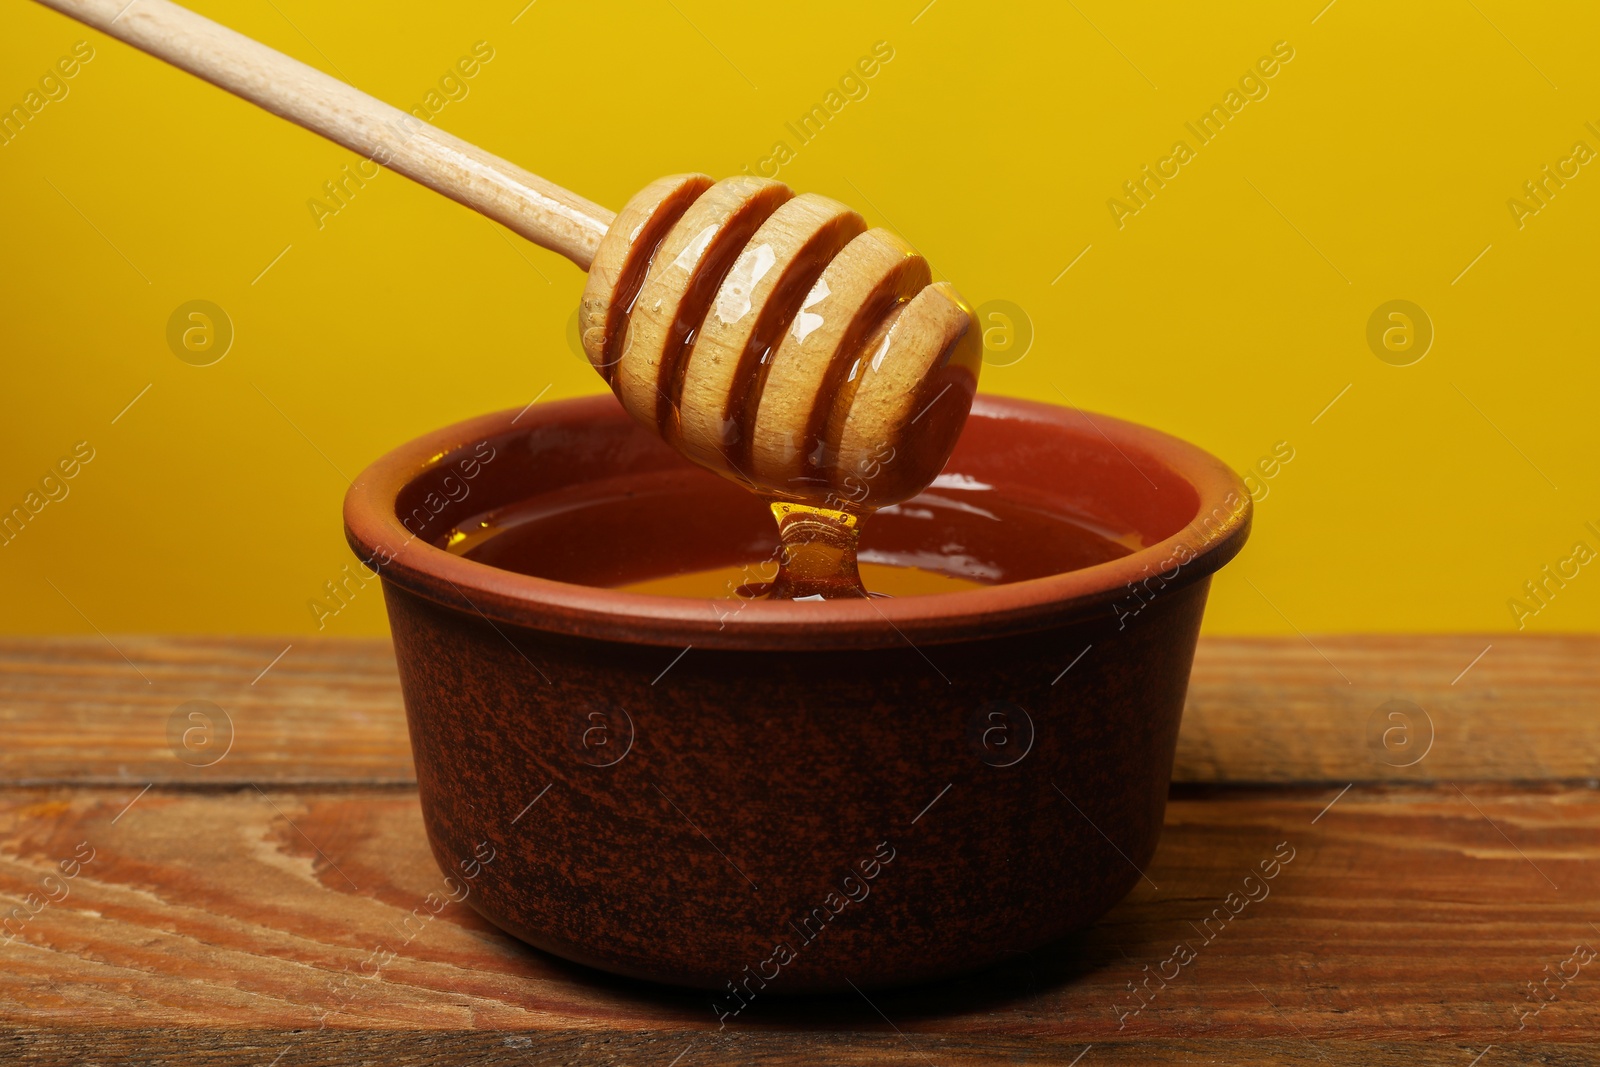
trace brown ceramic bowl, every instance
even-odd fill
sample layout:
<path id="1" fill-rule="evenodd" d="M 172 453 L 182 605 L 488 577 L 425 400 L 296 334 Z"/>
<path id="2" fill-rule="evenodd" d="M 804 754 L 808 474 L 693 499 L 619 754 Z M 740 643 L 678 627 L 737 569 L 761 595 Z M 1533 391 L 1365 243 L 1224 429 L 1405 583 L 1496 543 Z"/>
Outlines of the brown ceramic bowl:
<path id="1" fill-rule="evenodd" d="M 980 967 L 1091 924 L 1138 882 L 1158 843 L 1185 691 L 1211 573 L 1237 553 L 1249 531 L 1250 499 L 1238 477 L 1212 456 L 1171 436 L 1114 419 L 1023 401 L 981 396 L 945 473 L 922 497 L 867 524 L 862 558 L 939 564 L 999 584 L 937 595 L 826 602 L 750 602 L 643 595 L 601 586 L 764 557 L 775 539 L 765 506 L 738 487 L 689 465 L 601 395 L 485 416 L 422 437 L 377 460 L 352 486 L 343 509 L 350 546 L 383 577 L 430 845 L 452 886 L 489 921 L 542 950 L 613 973 L 720 991 L 716 1011 L 729 1016 L 752 997 L 917 982 Z M 479 516 L 527 499 L 534 517 L 490 564 L 441 549 L 452 529 L 477 530 Z"/>

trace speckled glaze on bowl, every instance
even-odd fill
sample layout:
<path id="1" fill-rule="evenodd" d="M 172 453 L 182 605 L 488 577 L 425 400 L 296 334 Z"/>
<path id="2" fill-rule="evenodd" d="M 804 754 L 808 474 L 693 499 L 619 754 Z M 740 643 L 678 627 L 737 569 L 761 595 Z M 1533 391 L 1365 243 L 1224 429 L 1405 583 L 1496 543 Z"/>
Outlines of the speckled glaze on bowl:
<path id="1" fill-rule="evenodd" d="M 1242 482 L 1217 459 L 1175 438 L 1119 420 L 1024 401 L 979 397 L 945 478 L 1135 534 L 1143 549 L 1084 569 L 958 593 L 866 601 L 728 603 L 624 593 L 501 570 L 437 548 L 454 525 L 493 506 L 559 493 L 621 473 L 684 478 L 687 464 L 602 395 L 485 416 L 427 435 L 384 456 L 359 476 L 345 500 L 346 537 L 358 556 L 383 577 L 430 846 L 453 886 L 489 921 L 538 948 L 609 972 L 716 991 L 715 1010 L 726 1018 L 752 997 L 912 983 L 974 969 L 1089 925 L 1132 888 L 1158 845 L 1181 710 L 1211 573 L 1237 554 L 1248 533 L 1251 503 Z M 761 505 L 731 483 L 715 507 L 697 509 L 694 543 L 716 548 L 720 508 L 746 516 Z M 618 530 L 640 572 L 670 573 L 679 561 L 648 558 L 650 540 Z M 1025 553 L 994 523 L 994 549 Z M 600 538 L 573 551 L 619 551 Z"/>

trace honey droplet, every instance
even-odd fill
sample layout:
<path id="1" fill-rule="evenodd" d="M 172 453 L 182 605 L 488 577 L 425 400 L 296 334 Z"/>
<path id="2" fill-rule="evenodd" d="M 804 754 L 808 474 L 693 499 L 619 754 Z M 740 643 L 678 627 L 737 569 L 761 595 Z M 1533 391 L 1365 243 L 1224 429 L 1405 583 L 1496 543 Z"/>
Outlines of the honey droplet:
<path id="1" fill-rule="evenodd" d="M 778 525 L 780 541 L 779 570 L 774 580 L 759 591 L 751 589 L 749 595 L 761 595 L 771 599 L 840 598 L 860 598 L 869 596 L 858 571 L 857 552 L 864 515 L 791 501 L 774 501 L 769 505 Z"/>

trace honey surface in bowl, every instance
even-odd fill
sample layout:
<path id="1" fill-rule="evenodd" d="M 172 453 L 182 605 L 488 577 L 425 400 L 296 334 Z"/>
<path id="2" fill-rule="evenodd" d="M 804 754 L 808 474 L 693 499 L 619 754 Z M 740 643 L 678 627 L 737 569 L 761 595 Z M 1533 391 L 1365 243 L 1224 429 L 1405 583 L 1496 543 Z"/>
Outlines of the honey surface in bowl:
<path id="1" fill-rule="evenodd" d="M 754 560 L 745 563 L 665 576 L 618 586 L 621 591 L 663 596 L 721 599 L 734 599 L 743 595 L 740 590 L 760 585 L 764 576 L 770 579 L 776 571 L 771 561 Z M 919 567 L 881 563 L 859 562 L 858 567 L 862 583 L 871 594 L 896 597 L 936 594 L 982 588 L 986 583 Z"/>
<path id="2" fill-rule="evenodd" d="M 722 599 L 736 596 L 741 588 L 773 581 L 777 569 L 770 512 L 760 499 L 729 482 L 687 468 L 590 482 L 472 516 L 436 542 L 439 547 L 481 563 L 541 578 L 656 595 Z M 879 511 L 862 537 L 858 558 L 862 581 L 870 593 L 905 596 L 953 592 L 1062 573 L 1119 558 L 1142 546 L 1136 535 L 1107 529 L 1020 492 L 978 487 L 954 478 L 908 501 Z"/>

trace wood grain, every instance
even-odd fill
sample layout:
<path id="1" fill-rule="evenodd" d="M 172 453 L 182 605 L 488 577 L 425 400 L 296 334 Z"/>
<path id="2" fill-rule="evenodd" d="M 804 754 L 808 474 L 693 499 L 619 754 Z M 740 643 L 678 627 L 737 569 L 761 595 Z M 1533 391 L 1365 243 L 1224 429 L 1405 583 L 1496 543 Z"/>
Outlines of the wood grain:
<path id="1" fill-rule="evenodd" d="M 1173 778 L 1178 784 L 1527 781 L 1585 782 L 1600 777 L 1600 636 L 1385 636 L 1315 637 L 1316 648 L 1299 638 L 1208 638 L 1199 644 Z M 414 781 L 393 656 L 387 640 L 295 638 L 291 650 L 251 684 L 291 641 L 285 638 L 113 638 L 10 638 L 0 639 L 0 784 L 174 782 L 233 788 L 250 782 L 404 784 Z M 166 736 L 168 722 L 183 703 L 199 699 L 218 703 L 234 722 L 234 746 L 224 761 L 204 769 L 177 760 Z M 1367 724 L 1385 701 L 1407 699 L 1425 709 L 1435 728 L 1432 750 L 1414 767 L 1389 766 L 1375 756 L 1404 757 L 1368 746 Z M 1452 685 L 1465 667 L 1490 643 L 1494 647 Z"/>
<path id="2" fill-rule="evenodd" d="M 1463 675 L 1490 638 L 1440 637 L 1204 640 L 1197 661 L 1162 845 L 1132 894 L 1092 929 L 966 980 L 866 996 L 758 1001 L 723 1031 L 702 995 L 620 981 L 538 954 L 487 925 L 465 903 L 427 904 L 444 885 L 425 840 L 387 641 L 282 641 L 258 638 L 10 638 L 0 647 L 0 1061 L 34 1064 L 558 1063 L 981 1064 L 1026 1062 L 1442 1065 L 1593 1064 L 1600 1025 L 1600 969 L 1581 969 L 1535 1013 L 1528 987 L 1573 964 L 1575 946 L 1600 944 L 1600 791 L 1594 789 L 1598 638 L 1501 639 Z M 1434 748 L 1411 769 L 1372 763 L 1365 737 L 1371 710 L 1397 697 L 1422 705 L 1437 725 Z M 168 721 L 183 702 L 204 699 L 224 707 L 236 728 L 227 757 L 209 768 L 185 766 L 169 744 Z M 1246 873 L 1292 849 L 1262 899 L 1228 908 Z M 1180 940 L 1195 954 L 1173 965 Z"/>
<path id="3" fill-rule="evenodd" d="M 1198 651 L 1180 735 L 1175 781 L 1218 783 L 1525 781 L 1595 782 L 1600 776 L 1600 635 L 1351 635 L 1302 638 L 1203 638 Z M 1410 701 L 1426 712 L 1434 733 L 1431 750 L 1413 766 L 1391 765 L 1416 757 L 1368 737 L 1369 723 L 1390 700 Z M 1420 719 L 1414 741 L 1423 739 L 1426 723 Z"/>
<path id="4" fill-rule="evenodd" d="M 672 1032 L 650 1031 L 600 1035 L 584 1030 L 511 1035 L 492 1031 L 333 1031 L 289 1032 L 258 1030 L 28 1030 L 0 1036 L 0 1049 L 11 1053 L 6 1062 L 32 1065 L 129 1064 L 150 1067 L 202 1064 L 271 1067 L 347 1063 L 395 1065 L 574 1064 L 617 1066 L 643 1064 L 689 1067 L 720 1063 L 746 1065 L 880 1065 L 1049 1064 L 1063 1067 L 1117 1065 L 1274 1065 L 1278 1067 L 1438 1067 L 1468 1065 L 1482 1049 L 1451 1042 L 1425 1044 L 1331 1040 L 1310 1044 L 1295 1037 L 1235 1041 L 1205 1038 L 1176 1041 L 1117 1041 L 1088 1045 L 1045 1035 L 938 1044 L 925 1051 L 893 1033 L 752 1031 L 712 1035 L 689 1041 Z M 1594 1067 L 1595 1055 L 1582 1045 L 1525 1042 L 1497 1046 L 1478 1065 L 1536 1063 L 1548 1067 Z M 94 1059 L 85 1060 L 84 1048 L 95 1049 Z"/>
<path id="5" fill-rule="evenodd" d="M 1359 786 L 1336 799 L 1332 790 L 1223 790 L 1172 802 L 1162 845 L 1139 888 L 1092 930 L 980 975 L 928 988 L 787 1002 L 760 1000 L 721 1033 L 703 996 L 610 979 L 542 956 L 494 930 L 459 903 L 410 928 L 402 926 L 442 880 L 427 849 L 415 794 L 403 789 L 196 792 L 175 787 L 0 790 L 0 893 L 21 900 L 85 840 L 96 850 L 62 901 L 44 908 L 0 952 L 0 1049 L 10 1062 L 71 1062 L 87 1040 L 126 1059 L 265 1063 L 287 1046 L 282 1063 L 342 1061 L 469 1063 L 494 1054 L 586 1063 L 679 1062 L 992 1062 L 1020 1057 L 1066 1062 L 1092 1044 L 1092 1061 L 1165 1063 L 1222 1056 L 1230 1063 L 1467 1063 L 1492 1043 L 1496 1062 L 1590 1063 L 1600 1022 L 1600 970 L 1584 970 L 1519 1031 L 1526 986 L 1568 958 L 1575 945 L 1600 943 L 1593 907 L 1600 894 L 1600 796 L 1588 788 L 1468 787 Z M 1292 852 L 1265 896 L 1203 940 L 1194 928 L 1285 842 Z M 1197 954 L 1139 1015 L 1118 1017 L 1138 1002 L 1128 988 L 1187 939 Z"/>
<path id="6" fill-rule="evenodd" d="M 180 637 L 176 638 L 116 637 L 114 646 L 99 638 L 0 638 L 0 727 L 7 741 L 0 749 L 0 784 L 67 782 L 143 785 L 150 781 L 236 787 L 249 782 L 415 784 L 392 648 L 386 640 L 342 640 Z M 233 724 L 233 744 L 225 759 L 208 768 L 180 762 L 169 740 L 169 724 L 186 702 L 207 700 L 221 707 Z"/>

